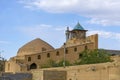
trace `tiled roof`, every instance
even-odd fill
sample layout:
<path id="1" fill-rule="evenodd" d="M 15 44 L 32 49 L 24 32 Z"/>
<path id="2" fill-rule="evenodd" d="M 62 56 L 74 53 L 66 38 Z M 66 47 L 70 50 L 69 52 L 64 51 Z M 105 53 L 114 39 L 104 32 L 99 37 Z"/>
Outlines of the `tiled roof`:
<path id="1" fill-rule="evenodd" d="M 79 21 L 76 26 L 75 26 L 73 30 L 86 30 L 80 25 Z"/>

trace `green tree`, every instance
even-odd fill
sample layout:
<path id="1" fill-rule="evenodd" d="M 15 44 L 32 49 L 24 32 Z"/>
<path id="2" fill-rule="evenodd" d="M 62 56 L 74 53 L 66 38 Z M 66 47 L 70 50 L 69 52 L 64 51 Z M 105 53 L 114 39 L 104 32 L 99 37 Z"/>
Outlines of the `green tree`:
<path id="1" fill-rule="evenodd" d="M 60 67 L 64 66 L 64 64 L 63 66 L 64 60 L 62 60 L 58 63 L 58 67 Z M 66 60 L 65 61 L 65 66 L 70 66 L 71 66 L 70 62 Z"/>
<path id="2" fill-rule="evenodd" d="M 95 50 L 92 51 L 86 50 L 80 53 L 81 54 L 82 54 L 81 58 L 78 60 L 79 61 L 74 64 L 91 64 L 98 63 L 111 62 L 112 60 L 110 58 L 110 54 L 109 54 L 105 51 L 101 49 L 97 50 L 99 49 Z"/>
<path id="3" fill-rule="evenodd" d="M 0 72 L 3 71 L 4 71 L 5 67 L 5 61 L 4 60 L 0 60 Z"/>

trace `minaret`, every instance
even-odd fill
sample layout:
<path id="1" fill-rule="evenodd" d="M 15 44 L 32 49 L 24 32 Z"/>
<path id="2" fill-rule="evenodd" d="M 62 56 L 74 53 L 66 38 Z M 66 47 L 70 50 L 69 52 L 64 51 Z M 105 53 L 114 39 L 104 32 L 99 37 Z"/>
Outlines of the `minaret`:
<path id="1" fill-rule="evenodd" d="M 69 39 L 70 35 L 69 31 L 69 27 L 68 26 L 65 34 L 66 34 L 66 41 Z"/>

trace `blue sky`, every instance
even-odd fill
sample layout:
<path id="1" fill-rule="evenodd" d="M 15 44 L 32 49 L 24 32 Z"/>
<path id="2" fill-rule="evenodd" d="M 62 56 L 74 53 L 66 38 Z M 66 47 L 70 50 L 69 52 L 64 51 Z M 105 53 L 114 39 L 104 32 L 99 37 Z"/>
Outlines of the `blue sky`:
<path id="1" fill-rule="evenodd" d="M 44 40 L 53 46 L 53 47 L 58 48 L 65 42 L 65 35 L 64 35 L 66 27 L 69 26 L 71 30 L 77 23 L 79 21 L 82 26 L 86 29 L 89 30 L 86 35 L 95 34 L 95 33 L 99 34 L 99 48 L 102 48 L 116 50 L 120 50 L 120 5 L 119 7 L 120 1 L 118 0 L 0 0 L 0 49 L 1 55 L 7 59 L 8 59 L 13 56 L 16 56 L 18 49 L 28 42 L 36 38 L 40 38 Z"/>

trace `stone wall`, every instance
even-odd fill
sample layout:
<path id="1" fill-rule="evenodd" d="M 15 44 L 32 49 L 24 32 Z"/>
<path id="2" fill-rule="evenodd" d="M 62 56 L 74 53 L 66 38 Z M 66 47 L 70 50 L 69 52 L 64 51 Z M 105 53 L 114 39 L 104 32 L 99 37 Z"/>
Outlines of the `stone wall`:
<path id="1" fill-rule="evenodd" d="M 5 72 L 20 72 L 21 70 L 21 66 L 20 68 L 19 64 L 16 63 L 16 60 L 9 60 L 11 61 L 6 61 L 5 64 Z"/>
<path id="2" fill-rule="evenodd" d="M 43 80 L 66 80 L 66 78 L 67 74 L 66 71 L 54 71 L 56 70 L 52 71 L 53 70 L 49 71 L 51 70 L 45 70 L 44 73 L 43 78 L 44 76 Z"/>
<path id="3" fill-rule="evenodd" d="M 55 77 L 55 79 L 51 76 L 58 76 L 56 75 L 61 76 L 63 75 L 56 74 L 57 72 L 64 71 L 66 72 L 66 79 L 64 80 L 120 80 L 120 62 L 114 61 L 116 62 L 111 62 L 96 64 L 83 65 L 75 66 L 68 66 L 64 68 L 65 67 L 53 68 L 47 68 L 43 69 L 31 70 L 31 71 L 33 75 L 33 80 L 48 80 L 47 76 L 48 77 L 49 76 L 49 79 L 50 80 L 57 80 Z M 42 75 L 46 73 L 47 73 L 48 73 L 48 74 L 48 75 L 44 76 Z M 120 60 L 120 57 L 116 58 Z M 45 79 L 43 78 L 46 77 Z M 49 72 L 50 74 L 50 76 L 49 74 Z M 45 71 L 47 72 L 44 72 Z"/>
<path id="4" fill-rule="evenodd" d="M 40 70 L 37 69 L 35 70 L 31 70 L 32 76 L 33 76 L 32 80 L 43 80 L 43 70 L 38 69 Z"/>
<path id="5" fill-rule="evenodd" d="M 16 74 L 12 73 L 3 73 L 1 77 L 0 76 L 0 80 L 32 80 L 32 74 L 30 73 L 14 73 Z"/>
<path id="6" fill-rule="evenodd" d="M 113 66 L 107 65 L 109 66 L 105 65 L 101 65 L 97 66 L 98 65 L 94 65 L 90 66 L 86 66 L 86 67 L 82 69 L 80 68 L 76 68 L 78 67 L 68 70 L 67 71 L 68 76 L 67 74 L 67 80 L 120 80 L 120 65 L 119 67 L 115 66 Z"/>
<path id="7" fill-rule="evenodd" d="M 37 69 L 40 69 L 42 67 L 40 66 L 46 63 L 50 60 L 54 60 L 54 61 L 58 62 L 64 59 L 64 52 L 64 48 L 59 48 L 61 49 L 57 49 L 53 51 L 51 51 L 40 53 L 31 55 L 27 55 L 25 59 L 26 59 L 25 62 L 25 64 L 28 64 L 29 66 L 34 63 L 37 65 Z M 75 46 L 69 47 L 66 48 L 67 52 L 65 56 L 67 56 L 65 58 L 67 58 L 65 59 L 71 63 L 73 63 L 79 59 L 79 53 L 85 50 L 85 47 L 86 45 L 89 50 L 93 50 L 95 48 L 91 46 L 94 46 L 94 43 L 86 43 L 88 44 L 83 44 Z M 28 57 L 31 57 L 31 61 L 28 61 Z M 50 55 L 50 57 L 47 57 L 48 52 Z M 38 57 L 40 54 L 41 58 L 39 60 Z M 57 55 L 57 52 L 59 52 L 59 55 Z M 75 52 L 75 48 L 77 48 L 77 49 Z"/>

